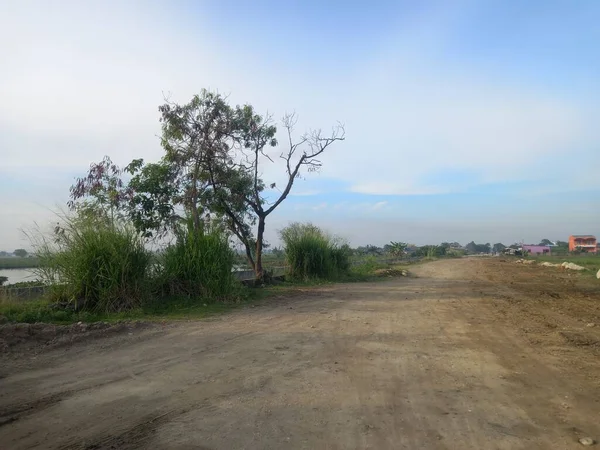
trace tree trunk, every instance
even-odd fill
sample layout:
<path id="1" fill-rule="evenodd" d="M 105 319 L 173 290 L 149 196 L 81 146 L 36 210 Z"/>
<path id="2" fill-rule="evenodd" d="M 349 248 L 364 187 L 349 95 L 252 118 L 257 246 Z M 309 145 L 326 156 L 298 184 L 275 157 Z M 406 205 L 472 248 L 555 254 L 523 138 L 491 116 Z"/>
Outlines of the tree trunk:
<path id="1" fill-rule="evenodd" d="M 252 255 L 252 250 L 250 244 L 246 241 L 243 242 L 245 248 L 246 256 L 248 262 L 253 271 L 255 271 L 256 270 L 256 266 L 255 261 Z"/>
<path id="2" fill-rule="evenodd" d="M 262 282 L 264 279 L 264 270 L 262 264 L 262 259 L 263 239 L 265 227 L 265 216 L 259 216 L 256 244 L 255 255 L 255 266 L 254 268 L 256 281 Z"/>

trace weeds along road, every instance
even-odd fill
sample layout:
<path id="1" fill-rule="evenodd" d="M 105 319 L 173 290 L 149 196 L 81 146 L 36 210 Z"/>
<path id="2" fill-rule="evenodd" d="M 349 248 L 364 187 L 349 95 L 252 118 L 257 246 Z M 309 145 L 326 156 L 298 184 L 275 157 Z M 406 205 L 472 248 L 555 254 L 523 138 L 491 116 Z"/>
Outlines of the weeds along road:
<path id="1" fill-rule="evenodd" d="M 154 327 L 73 344 L 36 354 L 4 355 L 0 363 L 0 449 L 126 449 L 133 448 L 166 449 L 552 449 L 580 448 L 579 437 L 600 438 L 600 364 L 596 344 L 580 345 L 558 333 L 564 328 L 598 338 L 600 323 L 593 329 L 567 312 L 562 314 L 526 290 L 512 264 L 485 260 L 464 259 L 438 261 L 415 269 L 416 278 L 399 278 L 377 283 L 338 285 L 315 289 L 209 320 Z M 599 303 L 595 293 L 583 292 L 580 298 Z M 555 286 L 567 286 L 560 279 Z"/>

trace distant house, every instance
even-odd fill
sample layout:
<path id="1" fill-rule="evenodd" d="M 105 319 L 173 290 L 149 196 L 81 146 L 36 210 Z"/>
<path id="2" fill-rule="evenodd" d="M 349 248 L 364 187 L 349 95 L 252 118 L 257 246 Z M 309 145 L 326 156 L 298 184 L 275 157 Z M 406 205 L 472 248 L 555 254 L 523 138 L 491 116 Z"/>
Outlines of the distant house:
<path id="1" fill-rule="evenodd" d="M 580 251 L 590 253 L 597 253 L 598 249 L 596 237 L 592 235 L 573 235 L 569 237 L 569 251 Z"/>
<path id="2" fill-rule="evenodd" d="M 527 253 L 533 255 L 539 255 L 550 254 L 551 252 L 551 247 L 546 245 L 522 245 L 522 250 Z"/>

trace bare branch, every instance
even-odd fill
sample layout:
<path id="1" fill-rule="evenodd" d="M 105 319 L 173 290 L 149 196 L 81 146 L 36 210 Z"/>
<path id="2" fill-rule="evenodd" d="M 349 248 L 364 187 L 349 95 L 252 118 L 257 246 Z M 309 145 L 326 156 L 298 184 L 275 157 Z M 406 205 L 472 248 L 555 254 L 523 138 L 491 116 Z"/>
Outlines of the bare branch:
<path id="1" fill-rule="evenodd" d="M 286 155 L 282 153 L 280 157 L 286 161 L 286 166 L 288 177 L 288 181 L 286 186 L 280 196 L 264 213 L 265 216 L 269 215 L 282 202 L 286 199 L 293 185 L 295 179 L 299 176 L 301 167 L 306 166 L 309 172 L 318 170 L 322 166 L 322 162 L 315 158 L 320 155 L 331 145 L 336 142 L 345 140 L 345 130 L 343 125 L 339 123 L 333 128 L 330 136 L 324 137 L 321 130 L 312 131 L 302 136 L 298 142 L 294 143 L 292 136 L 293 128 L 296 122 L 296 117 L 294 113 L 284 116 L 283 121 L 288 133 L 289 147 Z M 308 147 L 296 163 L 292 165 L 292 160 L 298 148 L 305 143 Z"/>

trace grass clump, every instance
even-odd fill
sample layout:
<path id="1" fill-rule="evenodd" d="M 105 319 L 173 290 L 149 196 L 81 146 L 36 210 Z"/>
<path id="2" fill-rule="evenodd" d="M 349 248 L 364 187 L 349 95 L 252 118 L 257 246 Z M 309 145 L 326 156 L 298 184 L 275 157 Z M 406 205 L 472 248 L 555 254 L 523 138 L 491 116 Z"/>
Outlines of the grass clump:
<path id="1" fill-rule="evenodd" d="M 179 296 L 201 298 L 205 303 L 230 299 L 239 287 L 235 282 L 232 271 L 235 259 L 234 253 L 230 247 L 226 236 L 218 230 L 207 231 L 201 230 L 194 230 L 190 225 L 187 230 L 183 230 L 179 232 L 175 243 L 167 247 L 161 257 L 161 268 L 158 276 L 159 296 Z"/>
<path id="2" fill-rule="evenodd" d="M 313 279 L 337 279 L 347 274 L 350 266 L 348 246 L 340 245 L 339 241 L 328 235 L 319 228 L 311 224 L 293 223 L 279 232 L 285 247 L 286 260 L 289 267 L 289 275 L 292 279 L 305 281 Z"/>
<path id="3" fill-rule="evenodd" d="M 64 219 L 64 225 L 55 227 L 53 240 L 43 238 L 37 249 L 40 265 L 36 272 L 40 280 L 53 286 L 51 297 L 52 301 L 74 303 L 77 309 L 98 312 L 119 311 L 140 306 L 148 293 L 148 274 L 151 258 L 150 252 L 145 248 L 143 239 L 131 227 L 97 217 L 76 217 Z"/>

